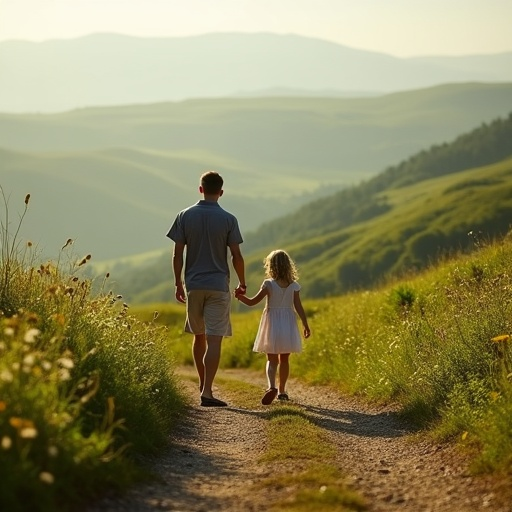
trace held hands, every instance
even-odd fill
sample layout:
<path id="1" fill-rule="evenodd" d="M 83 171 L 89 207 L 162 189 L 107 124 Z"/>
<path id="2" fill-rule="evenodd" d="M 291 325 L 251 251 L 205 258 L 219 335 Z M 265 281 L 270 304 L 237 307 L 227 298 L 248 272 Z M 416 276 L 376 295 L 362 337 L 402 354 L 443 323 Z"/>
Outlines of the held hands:
<path id="1" fill-rule="evenodd" d="M 233 291 L 235 298 L 239 299 L 238 298 L 241 296 L 245 295 L 247 290 L 247 286 L 246 285 L 238 284 L 237 288 Z"/>

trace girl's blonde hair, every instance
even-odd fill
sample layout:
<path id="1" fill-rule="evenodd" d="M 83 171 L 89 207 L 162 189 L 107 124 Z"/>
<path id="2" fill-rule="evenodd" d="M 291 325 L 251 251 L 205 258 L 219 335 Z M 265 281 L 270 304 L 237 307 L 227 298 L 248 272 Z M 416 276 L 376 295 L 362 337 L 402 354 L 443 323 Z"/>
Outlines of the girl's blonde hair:
<path id="1" fill-rule="evenodd" d="M 275 280 L 284 280 L 289 284 L 298 279 L 298 271 L 294 262 L 286 251 L 278 249 L 271 252 L 264 260 L 264 267 L 266 272 L 266 276 Z"/>

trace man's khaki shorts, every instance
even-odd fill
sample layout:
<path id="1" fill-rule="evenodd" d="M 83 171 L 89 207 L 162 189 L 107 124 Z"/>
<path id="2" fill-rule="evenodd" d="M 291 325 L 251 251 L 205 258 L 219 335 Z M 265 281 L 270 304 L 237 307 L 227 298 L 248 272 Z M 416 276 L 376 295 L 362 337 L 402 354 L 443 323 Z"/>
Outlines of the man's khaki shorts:
<path id="1" fill-rule="evenodd" d="M 187 292 L 187 316 L 185 326 L 185 332 L 196 334 L 201 334 L 221 336 L 232 336 L 232 329 L 230 320 L 231 292 L 207 290 L 191 290 Z"/>

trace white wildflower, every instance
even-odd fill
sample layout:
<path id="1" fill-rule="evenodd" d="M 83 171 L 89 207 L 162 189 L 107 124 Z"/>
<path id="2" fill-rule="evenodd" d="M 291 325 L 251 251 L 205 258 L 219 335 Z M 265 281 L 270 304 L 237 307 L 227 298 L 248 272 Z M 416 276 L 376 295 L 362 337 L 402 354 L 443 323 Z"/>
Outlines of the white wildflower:
<path id="1" fill-rule="evenodd" d="M 41 332 L 40 330 L 35 328 L 30 328 L 32 329 L 27 330 L 24 337 L 24 341 L 27 343 L 34 343 Z"/>

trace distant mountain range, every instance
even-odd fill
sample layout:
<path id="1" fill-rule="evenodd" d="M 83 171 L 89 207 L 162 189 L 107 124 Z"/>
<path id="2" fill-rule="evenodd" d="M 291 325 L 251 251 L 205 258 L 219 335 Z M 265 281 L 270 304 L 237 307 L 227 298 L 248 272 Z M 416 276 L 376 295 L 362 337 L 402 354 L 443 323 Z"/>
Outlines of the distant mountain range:
<path id="1" fill-rule="evenodd" d="M 38 43 L 18 41 L 0 42 L 0 112 L 55 112 L 85 107 L 175 101 L 193 98 L 290 95 L 319 96 L 360 96 L 427 87 L 443 83 L 512 81 L 512 52 L 497 55 L 450 57 L 397 58 L 389 55 L 350 48 L 332 42 L 292 35 L 229 33 L 177 38 L 140 38 L 120 35 L 98 34 L 70 40 L 54 40 Z"/>

